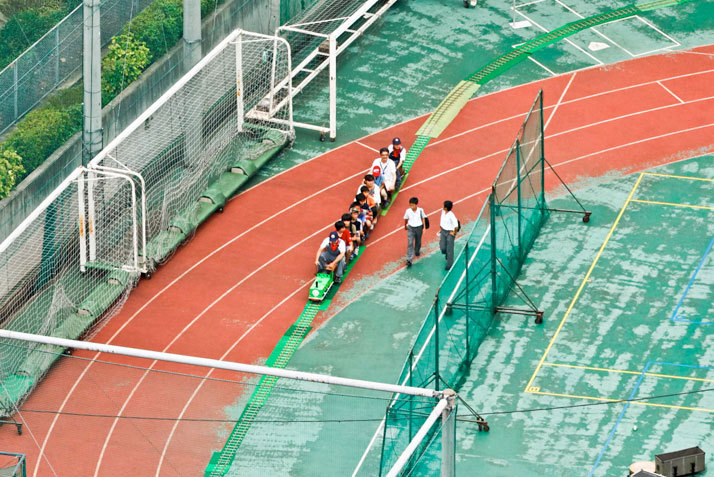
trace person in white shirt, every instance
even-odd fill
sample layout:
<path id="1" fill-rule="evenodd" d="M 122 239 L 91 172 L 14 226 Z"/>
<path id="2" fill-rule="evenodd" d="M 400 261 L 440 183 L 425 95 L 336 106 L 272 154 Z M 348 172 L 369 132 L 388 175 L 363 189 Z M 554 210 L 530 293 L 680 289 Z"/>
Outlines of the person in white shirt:
<path id="1" fill-rule="evenodd" d="M 382 190 L 383 208 L 388 207 L 392 194 L 395 189 L 396 181 L 396 171 L 394 161 L 389 159 L 389 150 L 386 148 L 380 148 L 380 157 L 374 160 L 372 166 L 372 175 L 375 175 L 375 169 L 379 168 L 379 173 L 382 178 Z"/>
<path id="2" fill-rule="evenodd" d="M 425 222 L 424 223 L 425 215 L 423 209 L 418 206 L 418 197 L 413 197 L 409 199 L 409 207 L 404 213 L 405 229 L 407 232 L 407 252 L 406 263 L 407 267 L 411 267 L 413 256 L 420 256 L 421 240 Z"/>
<path id="3" fill-rule="evenodd" d="M 396 189 L 399 189 L 404 175 L 403 164 L 406 158 L 407 153 L 407 149 L 401 145 L 402 143 L 399 137 L 394 137 L 392 143 L 388 146 L 389 158 L 395 163 L 396 177 Z"/>
<path id="4" fill-rule="evenodd" d="M 318 273 L 323 273 L 326 271 L 334 271 L 335 276 L 334 281 L 339 284 L 341 281 L 345 264 L 344 259 L 346 248 L 344 241 L 340 239 L 339 235 L 336 231 L 332 231 L 327 238 L 325 238 L 318 249 L 315 261 Z"/>
<path id="5" fill-rule="evenodd" d="M 446 270 L 450 269 L 453 263 L 454 253 L 454 244 L 455 236 L 459 229 L 459 222 L 452 211 L 453 205 L 453 201 L 445 200 L 443 206 L 440 222 L 440 239 L 439 243 L 441 252 L 446 255 Z"/>

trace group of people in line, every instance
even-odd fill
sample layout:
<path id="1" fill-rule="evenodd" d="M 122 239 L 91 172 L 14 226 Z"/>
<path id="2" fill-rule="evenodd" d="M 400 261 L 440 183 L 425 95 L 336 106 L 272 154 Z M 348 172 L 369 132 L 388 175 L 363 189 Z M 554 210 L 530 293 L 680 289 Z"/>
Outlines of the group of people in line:
<path id="1" fill-rule="evenodd" d="M 329 271 L 334 272 L 334 283 L 340 283 L 347 263 L 357 257 L 360 247 L 368 238 L 378 221 L 380 211 L 389 206 L 405 175 L 403 167 L 407 152 L 400 139 L 396 136 L 390 145 L 379 150 L 380 156 L 373 161 L 371 168 L 363 178 L 348 209 L 334 225 L 334 228 L 322 242 L 316 254 L 315 263 L 318 273 Z M 407 267 L 411 266 L 415 256 L 420 256 L 422 234 L 424 229 L 429 227 L 428 218 L 421 207 L 418 207 L 418 197 L 412 197 L 409 201 L 409 207 L 404 214 L 405 226 L 407 233 Z M 452 201 L 445 201 L 440 222 L 440 249 L 446 256 L 446 270 L 450 269 L 453 261 L 454 237 L 461 227 L 452 210 L 453 205 Z"/>

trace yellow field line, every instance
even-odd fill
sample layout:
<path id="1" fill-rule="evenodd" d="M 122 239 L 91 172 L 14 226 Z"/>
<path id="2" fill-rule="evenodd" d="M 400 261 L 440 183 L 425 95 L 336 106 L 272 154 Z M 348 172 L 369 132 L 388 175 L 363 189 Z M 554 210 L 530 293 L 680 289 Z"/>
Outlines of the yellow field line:
<path id="1" fill-rule="evenodd" d="M 626 403 L 627 399 L 614 399 L 591 396 L 571 395 L 572 394 L 553 393 L 541 391 L 526 391 L 532 394 L 536 394 L 552 396 L 589 400 L 609 402 L 619 402 Z M 698 411 L 712 413 L 714 413 L 714 409 L 685 406 L 673 405 L 640 401 L 629 401 L 632 404 L 647 406 L 660 407 L 683 410 Z"/>
<path id="2" fill-rule="evenodd" d="M 603 251 L 613 234 L 615 229 L 624 213 L 643 177 L 643 173 L 640 174 L 629 195 L 611 228 L 605 240 L 601 246 L 597 254 L 566 311 L 555 333 L 551 339 L 534 372 L 527 384 L 526 389 L 530 388 L 553 345 L 557 337 L 574 306 L 575 303 L 583 290 Z"/>
<path id="3" fill-rule="evenodd" d="M 694 208 L 701 209 L 714 210 L 714 207 L 708 206 L 693 205 L 689 204 L 674 203 L 655 201 L 634 199 L 630 202 L 634 202 L 650 204 L 663 205 L 679 207 Z"/>
<path id="4" fill-rule="evenodd" d="M 667 174 L 647 172 L 643 172 L 642 174 L 647 175 L 663 177 L 682 179 L 692 180 L 705 181 L 714 182 L 714 179 L 704 178 L 700 177 L 684 176 Z"/>
<path id="5" fill-rule="evenodd" d="M 625 400 L 620 399 L 600 398 L 602 397 L 587 396 L 575 395 L 559 393 L 553 393 L 541 391 L 526 391 L 532 394 L 536 394 L 552 396 L 559 397 L 573 398 L 580 399 L 593 400 L 609 402 L 616 402 L 620 401 L 625 402 Z"/>
<path id="6" fill-rule="evenodd" d="M 556 363 L 544 362 L 543 365 L 546 366 L 561 367 L 608 372 L 612 372 L 626 374 L 633 374 L 638 375 L 643 374 L 639 371 L 624 370 L 609 368 L 604 368 Z M 658 377 L 691 381 L 710 382 L 714 382 L 714 379 L 689 377 L 656 373 L 646 372 L 644 376 Z"/>
<path id="7" fill-rule="evenodd" d="M 685 406 L 672 405 L 639 401 L 632 401 L 631 404 L 643 405 L 657 407 L 662 407 L 675 409 L 682 410 L 699 411 L 703 412 L 714 413 L 714 409 L 693 407 Z"/>

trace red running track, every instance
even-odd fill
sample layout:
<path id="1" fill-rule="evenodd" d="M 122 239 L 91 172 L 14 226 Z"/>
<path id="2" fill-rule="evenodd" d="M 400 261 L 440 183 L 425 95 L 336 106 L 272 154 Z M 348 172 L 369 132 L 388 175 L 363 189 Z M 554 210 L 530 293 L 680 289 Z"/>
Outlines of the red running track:
<path id="1" fill-rule="evenodd" d="M 462 222 L 472 221 L 538 89 L 544 89 L 547 157 L 569 183 L 613 173 L 628 173 L 714 151 L 714 46 L 694 50 L 647 57 L 543 80 L 471 100 L 438 140 L 433 140 L 415 163 L 404 191 L 396 200 L 394 211 L 382 218 L 362 256 L 328 312 L 317 317 L 326 321 L 348 303 L 346 290 L 358 280 L 368 277 L 374 282 L 387 273 L 387 264 L 402 263 L 404 250 L 401 213 L 411 195 L 417 195 L 427 211 L 436 214 L 443 199 L 453 199 Z M 379 148 L 398 135 L 409 145 L 424 118 L 417 118 L 336 149 L 293 168 L 240 194 L 219 214 L 202 226 L 197 236 L 149 281 L 141 281 L 120 312 L 95 336 L 93 341 L 243 362 L 262 362 L 303 309 L 317 245 L 348 203 Z M 251 388 L 123 367 L 63 357 L 23 406 L 27 431 L 19 437 L 9 425 L 0 428 L 2 448 L 27 454 L 30 475 L 202 475 L 212 451 L 220 449 L 233 425 L 216 422 L 115 420 L 114 415 L 225 419 L 226 409 Z M 170 371 L 206 374 L 205 370 L 78 351 L 74 356 Z M 211 378 L 244 379 L 234 373 L 214 372 Z M 95 413 L 108 417 L 79 417 L 70 413 Z M 424 240 L 435 240 L 433 227 Z M 63 412 L 35 413 L 42 409 Z"/>

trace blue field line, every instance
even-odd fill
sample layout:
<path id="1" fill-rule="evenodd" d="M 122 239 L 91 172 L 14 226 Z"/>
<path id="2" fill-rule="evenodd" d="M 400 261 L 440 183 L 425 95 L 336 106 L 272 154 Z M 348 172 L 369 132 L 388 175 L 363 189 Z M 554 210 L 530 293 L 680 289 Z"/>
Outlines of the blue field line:
<path id="1" fill-rule="evenodd" d="M 646 365 L 628 399 L 620 413 L 601 450 L 595 462 L 588 475 L 588 477 L 592 477 L 608 447 L 615 433 L 617 428 L 629 406 L 644 378 L 646 373 L 653 362 L 649 361 Z"/>
<path id="2" fill-rule="evenodd" d="M 588 475 L 588 477 L 592 477 L 608 447 L 615 433 L 617 428 L 641 384 L 651 365 L 673 366 L 696 369 L 702 369 L 713 370 L 714 367 L 698 365 L 685 364 L 665 362 L 655 361 L 648 361 L 626 403 L 619 415 L 591 470 Z"/>
<path id="3" fill-rule="evenodd" d="M 679 315 L 679 311 L 698 274 L 710 252 L 714 244 L 714 236 L 713 236 L 707 247 L 707 248 L 698 265 L 691 277 L 685 290 L 671 316 L 671 321 L 676 322 L 680 322 L 693 324 L 710 325 L 714 325 L 714 322 L 706 321 L 694 321 L 686 319 L 683 315 Z"/>

